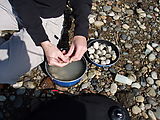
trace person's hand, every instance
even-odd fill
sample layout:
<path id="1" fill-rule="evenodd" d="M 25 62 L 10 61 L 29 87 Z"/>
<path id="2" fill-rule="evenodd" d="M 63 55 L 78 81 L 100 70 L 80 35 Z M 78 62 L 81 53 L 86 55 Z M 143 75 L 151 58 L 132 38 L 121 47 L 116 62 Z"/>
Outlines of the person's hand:
<path id="1" fill-rule="evenodd" d="M 44 51 L 45 55 L 47 59 L 48 65 L 54 65 L 59 67 L 63 67 L 69 63 L 69 57 L 63 55 L 63 52 L 62 52 L 54 45 L 48 41 L 44 41 L 46 42 L 42 42 L 41 45 Z"/>
<path id="2" fill-rule="evenodd" d="M 87 42 L 85 37 L 83 36 L 74 36 L 73 40 L 72 38 L 72 43 L 70 48 L 68 52 L 65 56 L 70 57 L 70 62 L 75 61 L 77 61 L 81 59 L 84 54 L 87 50 Z"/>

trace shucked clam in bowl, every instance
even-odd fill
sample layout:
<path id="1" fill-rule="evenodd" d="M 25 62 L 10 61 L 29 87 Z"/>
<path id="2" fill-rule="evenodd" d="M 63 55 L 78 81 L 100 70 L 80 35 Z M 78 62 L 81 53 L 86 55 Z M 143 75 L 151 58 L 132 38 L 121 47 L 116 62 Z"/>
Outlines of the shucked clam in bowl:
<path id="1" fill-rule="evenodd" d="M 85 58 L 83 56 L 81 60 L 70 63 L 67 65 L 63 67 L 51 66 L 48 65 L 46 61 L 45 63 L 45 67 L 47 74 L 51 77 L 52 81 L 58 85 L 65 87 L 70 87 L 76 84 L 81 80 L 87 69 L 87 63 Z"/>
<path id="2" fill-rule="evenodd" d="M 94 64 L 99 67 L 109 67 L 115 64 L 118 60 L 120 56 L 120 53 L 118 47 L 112 43 L 106 40 L 96 39 L 92 40 L 91 39 L 88 43 L 88 49 L 86 53 L 86 57 L 88 61 Z"/>

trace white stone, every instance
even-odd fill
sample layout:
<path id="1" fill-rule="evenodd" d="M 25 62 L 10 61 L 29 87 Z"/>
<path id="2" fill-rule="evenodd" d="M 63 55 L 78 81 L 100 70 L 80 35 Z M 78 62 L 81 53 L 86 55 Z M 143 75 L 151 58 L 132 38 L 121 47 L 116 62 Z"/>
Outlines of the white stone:
<path id="1" fill-rule="evenodd" d="M 96 54 L 99 55 L 103 54 L 102 53 L 101 50 L 97 49 L 99 50 L 96 50 Z"/>
<path id="2" fill-rule="evenodd" d="M 146 28 L 145 24 L 142 24 L 138 26 L 140 27 L 140 28 L 144 30 L 146 29 Z"/>
<path id="3" fill-rule="evenodd" d="M 103 50 L 105 47 L 102 43 L 99 47 L 100 50 Z"/>
<path id="4" fill-rule="evenodd" d="M 137 13 L 140 13 L 138 14 L 143 13 L 145 12 L 140 8 L 137 8 L 139 9 L 136 9 Z"/>
<path id="5" fill-rule="evenodd" d="M 158 44 L 157 43 L 153 43 L 151 44 L 153 48 L 159 47 L 158 46 Z"/>
<path id="6" fill-rule="evenodd" d="M 23 81 L 19 82 L 18 82 L 12 85 L 13 88 L 18 88 L 22 87 L 23 83 Z"/>
<path id="7" fill-rule="evenodd" d="M 154 83 L 156 83 L 156 85 L 160 87 L 160 80 L 158 80 Z"/>
<path id="8" fill-rule="evenodd" d="M 109 54 L 112 50 L 112 47 L 111 46 L 107 46 L 108 48 L 108 49 Z"/>
<path id="9" fill-rule="evenodd" d="M 92 24 L 96 21 L 95 20 L 94 18 L 89 18 L 89 23 Z"/>
<path id="10" fill-rule="evenodd" d="M 106 55 L 107 51 L 106 53 L 106 50 L 102 50 L 102 55 Z"/>
<path id="11" fill-rule="evenodd" d="M 101 65 L 106 65 L 106 61 L 101 61 Z"/>
<path id="12" fill-rule="evenodd" d="M 125 24 L 123 24 L 122 27 L 127 30 L 128 28 L 129 30 L 129 25 Z"/>
<path id="13" fill-rule="evenodd" d="M 104 25 L 105 24 L 101 21 L 95 21 L 94 24 L 96 27 L 100 27 Z"/>
<path id="14" fill-rule="evenodd" d="M 108 15 L 112 17 L 116 15 L 115 14 L 114 12 L 110 12 Z"/>
<path id="15" fill-rule="evenodd" d="M 139 14 L 140 19 L 141 18 L 145 18 L 147 16 L 145 12 L 143 12 Z"/>
<path id="16" fill-rule="evenodd" d="M 155 9 L 154 7 L 154 11 L 159 12 L 160 12 L 160 10 L 156 7 Z"/>
<path id="17" fill-rule="evenodd" d="M 156 71 L 152 71 L 151 73 L 151 77 L 154 79 L 158 79 L 158 75 Z"/>
<path id="18" fill-rule="evenodd" d="M 142 86 L 138 83 L 134 83 L 130 86 L 133 88 L 135 88 L 140 89 L 141 87 Z"/>
<path id="19" fill-rule="evenodd" d="M 151 85 L 154 84 L 154 80 L 150 77 L 147 77 L 146 80 L 148 83 L 149 84 Z"/>
<path id="20" fill-rule="evenodd" d="M 112 58 L 113 62 L 117 57 L 116 54 L 114 54 L 113 53 Z"/>
<path id="21" fill-rule="evenodd" d="M 144 97 L 142 96 L 136 96 L 136 101 L 139 102 L 144 102 Z"/>
<path id="22" fill-rule="evenodd" d="M 91 54 L 95 53 L 95 49 L 92 47 L 88 48 L 89 55 L 90 54 Z"/>
<path id="23" fill-rule="evenodd" d="M 130 85 L 132 84 L 132 80 L 130 79 L 128 79 L 128 77 L 118 74 L 117 74 L 115 78 L 115 81 L 125 84 Z"/>
<path id="24" fill-rule="evenodd" d="M 106 57 L 100 57 L 100 60 L 104 61 L 105 59 L 106 61 Z"/>
<path id="25" fill-rule="evenodd" d="M 137 106 L 136 105 L 132 107 L 132 112 L 133 114 L 137 114 L 141 113 L 141 109 Z"/>
<path id="26" fill-rule="evenodd" d="M 156 49 L 157 52 L 160 52 L 160 47 L 159 45 Z"/>
<path id="27" fill-rule="evenodd" d="M 91 83 L 89 82 L 82 84 L 81 89 L 84 89 L 91 85 Z"/>
<path id="28" fill-rule="evenodd" d="M 98 64 L 101 62 L 97 59 L 95 59 L 94 62 Z"/>
<path id="29" fill-rule="evenodd" d="M 153 61 L 157 58 L 156 57 L 153 53 L 148 56 L 149 61 Z"/>
<path id="30" fill-rule="evenodd" d="M 147 44 L 146 46 L 149 50 L 153 51 L 153 49 L 151 45 Z"/>
<path id="31" fill-rule="evenodd" d="M 148 116 L 152 119 L 150 120 L 157 120 L 154 113 L 152 112 L 154 111 L 149 110 L 148 112 Z"/>
<path id="32" fill-rule="evenodd" d="M 106 64 L 110 64 L 111 60 L 110 62 L 110 59 L 107 59 L 106 62 Z"/>
<path id="33" fill-rule="evenodd" d="M 121 17 L 118 15 L 117 15 L 113 16 L 114 21 L 115 20 L 117 20 Z"/>
<path id="34" fill-rule="evenodd" d="M 96 41 L 93 45 L 94 48 L 97 49 L 99 48 L 99 43 L 97 42 Z"/>
<path id="35" fill-rule="evenodd" d="M 135 74 L 130 74 L 129 73 L 128 78 L 132 80 L 132 82 L 136 82 L 137 78 Z"/>
<path id="36" fill-rule="evenodd" d="M 106 54 L 106 56 L 105 54 L 106 58 L 111 58 L 113 56 L 110 54 Z"/>
<path id="37" fill-rule="evenodd" d="M 116 83 L 112 83 L 110 87 L 110 91 L 113 96 L 117 91 L 117 84 Z"/>
<path id="38" fill-rule="evenodd" d="M 95 54 L 94 53 L 94 58 L 99 59 L 99 55 Z"/>

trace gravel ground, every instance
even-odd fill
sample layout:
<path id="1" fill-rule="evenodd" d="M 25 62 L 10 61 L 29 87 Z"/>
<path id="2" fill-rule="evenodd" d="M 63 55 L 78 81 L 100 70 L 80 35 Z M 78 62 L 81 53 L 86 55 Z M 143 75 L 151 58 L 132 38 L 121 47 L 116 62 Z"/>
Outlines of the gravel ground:
<path id="1" fill-rule="evenodd" d="M 106 69 L 100 68 L 88 63 L 88 70 L 83 79 L 80 83 L 72 87 L 68 88 L 63 88 L 58 86 L 54 86 L 58 89 L 74 94 L 79 94 L 83 89 L 87 92 L 98 93 L 105 95 L 119 102 L 125 106 L 129 112 L 132 120 L 145 120 L 149 119 L 154 120 L 160 120 L 160 13 L 160 0 L 154 0 L 150 1 L 146 0 L 114 0 L 110 1 L 102 0 L 93 0 L 92 12 L 89 16 L 90 27 L 89 32 L 89 39 L 104 39 L 110 41 L 119 47 L 120 53 L 120 58 L 118 62 L 114 65 Z M 15 113 L 23 112 L 22 113 L 32 110 L 37 106 L 39 102 L 47 99 L 51 99 L 54 94 L 48 90 L 45 91 L 40 88 L 39 85 L 43 78 L 47 76 L 45 74 L 41 69 L 39 65 L 38 67 L 21 77 L 16 84 L 13 85 L 13 88 L 5 89 L 0 91 L 0 120 L 11 120 L 15 119 L 20 116 Z M 5 35 L 7 40 L 6 32 L 12 34 L 12 31 L 1 31 L 1 36 Z M 71 31 L 71 37 L 72 35 L 72 29 Z M 14 112 L 12 111 L 17 110 Z"/>

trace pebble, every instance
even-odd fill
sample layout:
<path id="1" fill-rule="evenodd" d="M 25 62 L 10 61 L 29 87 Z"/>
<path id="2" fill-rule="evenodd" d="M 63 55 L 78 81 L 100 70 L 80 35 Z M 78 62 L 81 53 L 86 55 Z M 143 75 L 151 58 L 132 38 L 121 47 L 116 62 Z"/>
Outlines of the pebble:
<path id="1" fill-rule="evenodd" d="M 155 115 L 157 119 L 160 119 L 160 107 L 159 105 L 156 109 Z"/>
<path id="2" fill-rule="evenodd" d="M 132 10 L 126 10 L 126 12 L 129 16 L 134 14 L 134 11 Z"/>
<path id="3" fill-rule="evenodd" d="M 147 110 L 151 109 L 152 105 L 151 107 L 151 104 L 145 104 L 145 109 Z"/>
<path id="4" fill-rule="evenodd" d="M 91 84 L 91 82 L 87 82 L 83 84 L 82 83 L 81 89 L 84 89 L 90 86 Z"/>
<path id="5" fill-rule="evenodd" d="M 146 114 L 148 113 L 142 112 L 142 116 L 146 119 L 147 119 L 150 117 Z"/>
<path id="6" fill-rule="evenodd" d="M 20 87 L 22 88 L 17 89 L 16 94 L 18 95 L 22 95 L 26 92 L 26 88 L 24 87 Z"/>
<path id="7" fill-rule="evenodd" d="M 103 6 L 103 10 L 106 12 L 107 11 L 109 11 L 113 8 L 110 6 Z"/>
<path id="8" fill-rule="evenodd" d="M 160 80 L 158 80 L 155 82 L 158 87 L 160 87 Z"/>
<path id="9" fill-rule="evenodd" d="M 95 20 L 94 25 L 99 28 L 103 26 L 105 24 L 101 21 L 96 21 Z"/>
<path id="10" fill-rule="evenodd" d="M 157 100 L 151 97 L 146 97 L 147 102 L 153 106 L 157 106 L 159 104 L 155 101 Z"/>
<path id="11" fill-rule="evenodd" d="M 153 48 L 159 47 L 158 46 L 158 44 L 157 43 L 153 43 L 151 44 Z"/>
<path id="12" fill-rule="evenodd" d="M 146 92 L 147 92 L 149 96 L 155 97 L 156 95 L 156 94 L 155 90 L 151 87 L 147 88 Z"/>
<path id="13" fill-rule="evenodd" d="M 117 84 L 116 83 L 112 83 L 110 87 L 110 91 L 113 96 L 117 91 Z"/>
<path id="14" fill-rule="evenodd" d="M 144 102 L 144 97 L 142 96 L 136 96 L 136 102 Z"/>
<path id="15" fill-rule="evenodd" d="M 151 77 L 154 79 L 158 79 L 158 75 L 156 71 L 152 71 L 151 73 Z"/>
<path id="16" fill-rule="evenodd" d="M 137 114 L 141 113 L 141 109 L 137 106 L 136 105 L 132 107 L 132 112 L 133 114 Z"/>
<path id="17" fill-rule="evenodd" d="M 129 29 L 129 25 L 125 24 L 123 24 L 122 27 L 127 30 Z"/>
<path id="18" fill-rule="evenodd" d="M 135 74 L 130 74 L 129 73 L 128 78 L 132 80 L 132 82 L 136 82 L 137 78 Z"/>
<path id="19" fill-rule="evenodd" d="M 157 48 L 156 46 L 156 51 L 159 52 L 160 52 L 160 46 L 158 46 Z"/>
<path id="20" fill-rule="evenodd" d="M 2 102 L 6 101 L 7 98 L 3 95 L 0 95 L 0 101 Z"/>
<path id="21" fill-rule="evenodd" d="M 18 82 L 12 85 L 13 88 L 18 88 L 22 87 L 23 83 L 23 81 L 19 82 Z"/>
<path id="22" fill-rule="evenodd" d="M 118 15 L 117 15 L 113 16 L 114 21 L 115 20 L 117 20 L 121 17 Z"/>
<path id="23" fill-rule="evenodd" d="M 113 7 L 112 8 L 113 11 L 118 13 L 121 12 L 121 8 L 115 6 Z"/>
<path id="24" fill-rule="evenodd" d="M 142 75 L 140 78 L 140 82 L 141 86 L 145 87 L 147 84 L 147 83 L 144 77 Z"/>
<path id="25" fill-rule="evenodd" d="M 158 7 L 154 8 L 154 11 L 158 12 L 159 14 L 160 10 L 157 8 Z"/>
<path id="26" fill-rule="evenodd" d="M 150 62 L 155 60 L 156 58 L 156 57 L 152 52 L 148 57 L 148 58 Z"/>
<path id="27" fill-rule="evenodd" d="M 151 85 L 154 84 L 154 80 L 150 77 L 147 77 L 146 80 L 148 83 L 149 84 Z"/>
<path id="28" fill-rule="evenodd" d="M 122 34 L 121 37 L 123 40 L 127 40 L 128 36 L 126 34 Z"/>
<path id="29" fill-rule="evenodd" d="M 130 49 L 132 48 L 132 44 L 126 43 L 125 44 L 125 48 Z"/>
<path id="30" fill-rule="evenodd" d="M 132 84 L 132 80 L 125 76 L 118 74 L 117 74 L 115 78 L 115 81 L 125 84 L 131 85 Z"/>
<path id="31" fill-rule="evenodd" d="M 130 86 L 133 88 L 135 88 L 140 89 L 141 87 L 142 86 L 138 83 L 134 83 Z"/>
<path id="32" fill-rule="evenodd" d="M 154 113 L 152 112 L 154 111 L 149 110 L 148 112 L 148 116 L 152 119 L 150 120 L 157 120 Z"/>
<path id="33" fill-rule="evenodd" d="M 112 17 L 116 15 L 115 14 L 114 12 L 110 12 L 108 15 Z"/>
<path id="34" fill-rule="evenodd" d="M 36 85 L 34 82 L 30 81 L 26 82 L 24 82 L 24 87 L 31 89 L 33 89 L 37 86 Z"/>
<path id="35" fill-rule="evenodd" d="M 126 70 L 129 71 L 133 70 L 133 65 L 131 64 L 126 64 L 125 67 Z"/>

